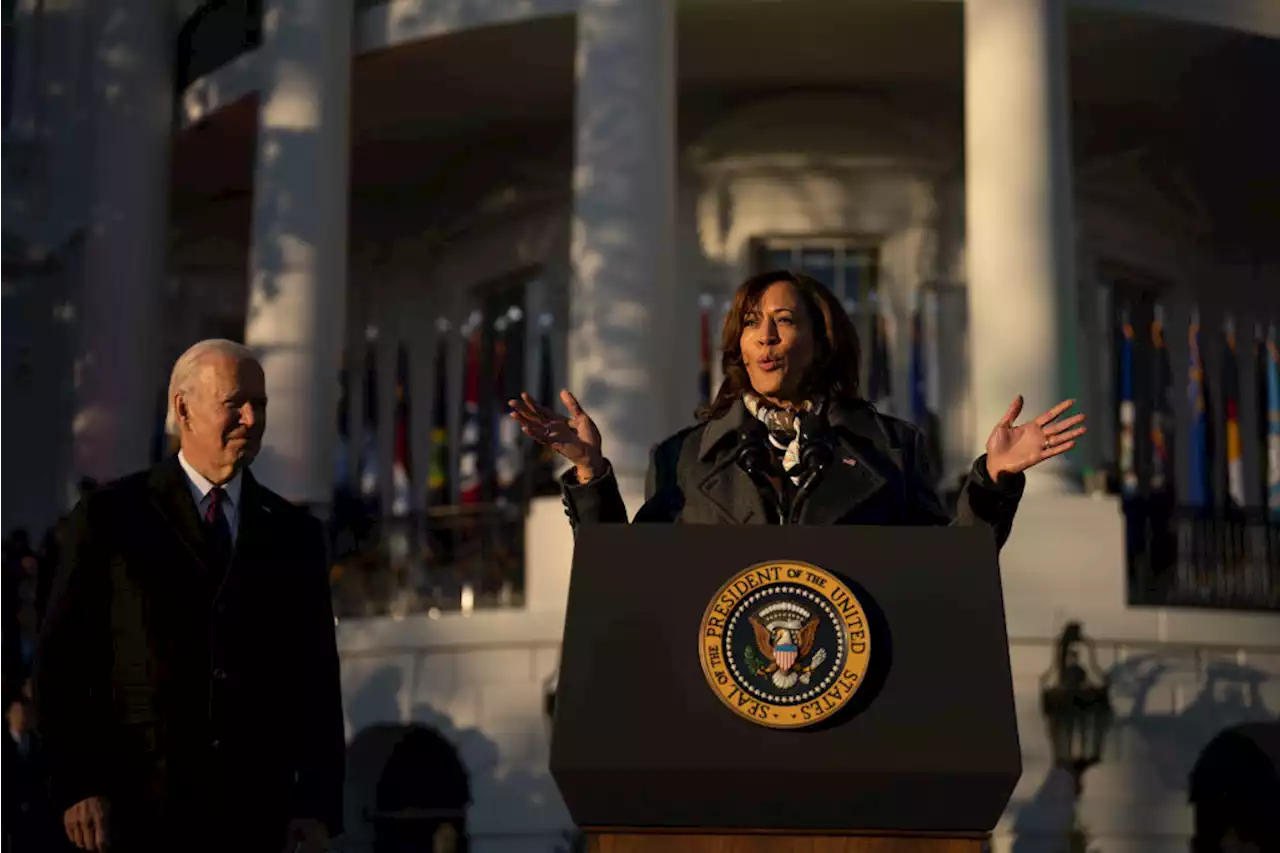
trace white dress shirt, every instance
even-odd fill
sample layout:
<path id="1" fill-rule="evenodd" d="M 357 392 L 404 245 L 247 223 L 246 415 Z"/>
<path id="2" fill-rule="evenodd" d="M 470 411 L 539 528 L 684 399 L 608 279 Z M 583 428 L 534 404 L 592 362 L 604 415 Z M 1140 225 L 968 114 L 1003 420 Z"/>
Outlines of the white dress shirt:
<path id="1" fill-rule="evenodd" d="M 187 476 L 193 499 L 200 517 L 204 518 L 211 500 L 210 493 L 216 486 L 192 467 L 180 450 L 178 459 Z M 239 510 L 241 497 L 242 481 L 239 471 L 229 481 L 221 485 L 228 499 L 221 504 L 221 510 L 229 525 L 233 545 L 238 535 Z"/>

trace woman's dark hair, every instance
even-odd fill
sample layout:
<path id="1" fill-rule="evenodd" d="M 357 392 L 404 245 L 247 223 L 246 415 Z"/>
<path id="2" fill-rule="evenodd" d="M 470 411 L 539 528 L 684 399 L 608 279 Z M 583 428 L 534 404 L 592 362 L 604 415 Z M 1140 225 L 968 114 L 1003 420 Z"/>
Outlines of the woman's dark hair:
<path id="1" fill-rule="evenodd" d="M 774 283 L 789 282 L 796 288 L 806 312 L 814 338 L 814 359 L 801 382 L 801 389 L 807 393 L 817 391 L 838 402 L 850 402 L 859 399 L 860 345 L 856 330 L 839 300 L 823 284 L 808 276 L 784 270 L 777 270 L 754 276 L 738 287 L 724 323 L 721 344 L 721 359 L 724 379 L 712 402 L 695 413 L 699 421 L 708 421 L 724 415 L 738 398 L 751 387 L 741 352 L 741 337 L 747 316 L 757 309 L 764 292 Z"/>

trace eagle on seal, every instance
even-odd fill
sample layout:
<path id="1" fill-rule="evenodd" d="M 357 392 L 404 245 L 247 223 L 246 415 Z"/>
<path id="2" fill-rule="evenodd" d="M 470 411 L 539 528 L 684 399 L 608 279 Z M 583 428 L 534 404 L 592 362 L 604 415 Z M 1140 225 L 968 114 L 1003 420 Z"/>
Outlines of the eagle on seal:
<path id="1" fill-rule="evenodd" d="M 773 622 L 767 625 L 754 615 L 749 620 L 755 635 L 756 645 L 768 663 L 756 666 L 754 674 L 758 676 L 771 676 L 771 680 L 778 688 L 785 689 L 793 687 L 798 682 L 808 684 L 813 671 L 827 657 L 824 649 L 812 653 L 820 621 L 815 617 L 803 623 L 793 620 Z"/>

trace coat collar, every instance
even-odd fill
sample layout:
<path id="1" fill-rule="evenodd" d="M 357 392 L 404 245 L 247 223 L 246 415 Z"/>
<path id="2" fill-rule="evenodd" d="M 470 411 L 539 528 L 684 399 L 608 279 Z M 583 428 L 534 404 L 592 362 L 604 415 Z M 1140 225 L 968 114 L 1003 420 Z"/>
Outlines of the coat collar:
<path id="1" fill-rule="evenodd" d="M 209 561 L 210 546 L 205 525 L 198 512 L 189 480 L 176 453 L 157 464 L 151 471 L 148 478 L 148 486 L 154 506 L 170 525 L 182 543 L 202 569 L 209 571 L 214 568 Z M 242 471 L 237 540 L 231 568 L 244 561 L 244 556 L 252 553 L 259 540 L 263 521 L 264 508 L 262 490 L 249 470 Z"/>
<path id="2" fill-rule="evenodd" d="M 833 406 L 828 413 L 828 420 L 836 435 L 835 461 L 808 497 L 800 517 L 800 523 L 818 525 L 834 523 L 877 493 L 887 484 L 889 471 L 900 471 L 903 465 L 901 449 L 893 445 L 875 409 L 867 403 L 860 401 Z M 765 518 L 763 503 L 749 477 L 735 465 L 732 452 L 738 431 L 748 414 L 742 400 L 737 400 L 724 415 L 707 423 L 699 445 L 699 460 L 712 463 L 712 469 L 700 485 L 701 490 L 735 523 L 755 523 L 755 517 Z"/>

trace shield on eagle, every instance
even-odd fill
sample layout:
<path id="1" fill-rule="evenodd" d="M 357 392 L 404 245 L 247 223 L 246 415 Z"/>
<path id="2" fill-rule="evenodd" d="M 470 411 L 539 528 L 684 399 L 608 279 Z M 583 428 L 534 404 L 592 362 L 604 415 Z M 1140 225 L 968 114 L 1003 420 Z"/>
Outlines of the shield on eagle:
<path id="1" fill-rule="evenodd" d="M 780 672 L 787 673 L 795 663 L 798 655 L 798 647 L 792 643 L 779 644 L 774 649 L 774 660 L 777 665 Z"/>

